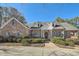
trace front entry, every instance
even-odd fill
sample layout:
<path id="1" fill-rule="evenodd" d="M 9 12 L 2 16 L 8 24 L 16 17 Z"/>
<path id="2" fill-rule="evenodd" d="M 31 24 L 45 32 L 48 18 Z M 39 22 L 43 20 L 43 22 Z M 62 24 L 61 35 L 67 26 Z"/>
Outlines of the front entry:
<path id="1" fill-rule="evenodd" d="M 44 35 L 45 39 L 48 39 L 48 32 L 45 32 Z"/>

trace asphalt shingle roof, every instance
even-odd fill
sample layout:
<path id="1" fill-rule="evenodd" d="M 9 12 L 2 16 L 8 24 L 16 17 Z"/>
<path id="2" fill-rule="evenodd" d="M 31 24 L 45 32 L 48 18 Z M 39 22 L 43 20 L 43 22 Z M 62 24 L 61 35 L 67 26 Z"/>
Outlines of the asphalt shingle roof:
<path id="1" fill-rule="evenodd" d="M 52 30 L 53 28 L 53 26 L 45 26 L 45 25 L 41 27 L 41 30 Z"/>
<path id="2" fill-rule="evenodd" d="M 71 24 L 64 22 L 66 23 L 60 23 L 61 27 L 62 26 L 67 30 L 79 30 L 79 29 L 74 26 Z"/>

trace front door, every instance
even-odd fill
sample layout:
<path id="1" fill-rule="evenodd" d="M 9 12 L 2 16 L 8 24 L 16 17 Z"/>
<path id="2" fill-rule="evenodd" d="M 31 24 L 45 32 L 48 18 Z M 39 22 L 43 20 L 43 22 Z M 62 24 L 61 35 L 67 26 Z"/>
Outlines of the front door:
<path id="1" fill-rule="evenodd" d="M 48 39 L 48 32 L 45 32 L 44 35 L 45 39 Z"/>

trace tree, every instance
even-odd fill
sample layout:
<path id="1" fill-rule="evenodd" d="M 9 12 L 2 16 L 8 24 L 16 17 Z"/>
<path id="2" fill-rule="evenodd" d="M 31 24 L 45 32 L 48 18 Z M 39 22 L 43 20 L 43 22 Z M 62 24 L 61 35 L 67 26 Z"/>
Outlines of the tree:
<path id="1" fill-rule="evenodd" d="M 79 28 L 79 16 L 76 16 L 76 17 L 69 19 L 65 19 L 65 21 L 69 23 L 78 28 Z"/>
<path id="2" fill-rule="evenodd" d="M 56 21 L 60 23 L 65 22 L 62 18 L 58 17 L 57 16 Z"/>
<path id="3" fill-rule="evenodd" d="M 17 18 L 21 23 L 25 24 L 28 23 L 24 20 L 26 19 L 22 16 L 20 16 Z"/>

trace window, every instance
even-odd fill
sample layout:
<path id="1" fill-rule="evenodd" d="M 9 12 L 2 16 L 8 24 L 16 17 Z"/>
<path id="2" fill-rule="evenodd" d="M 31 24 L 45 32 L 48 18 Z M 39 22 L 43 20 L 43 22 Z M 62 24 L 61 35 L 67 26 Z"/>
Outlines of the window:
<path id="1" fill-rule="evenodd" d="M 16 35 L 18 37 L 22 34 L 19 32 L 17 32 Z"/>
<path id="2" fill-rule="evenodd" d="M 9 37 L 10 36 L 10 32 L 6 32 L 6 36 Z"/>
<path id="3" fill-rule="evenodd" d="M 15 20 L 13 20 L 12 23 L 12 25 L 15 25 Z"/>

